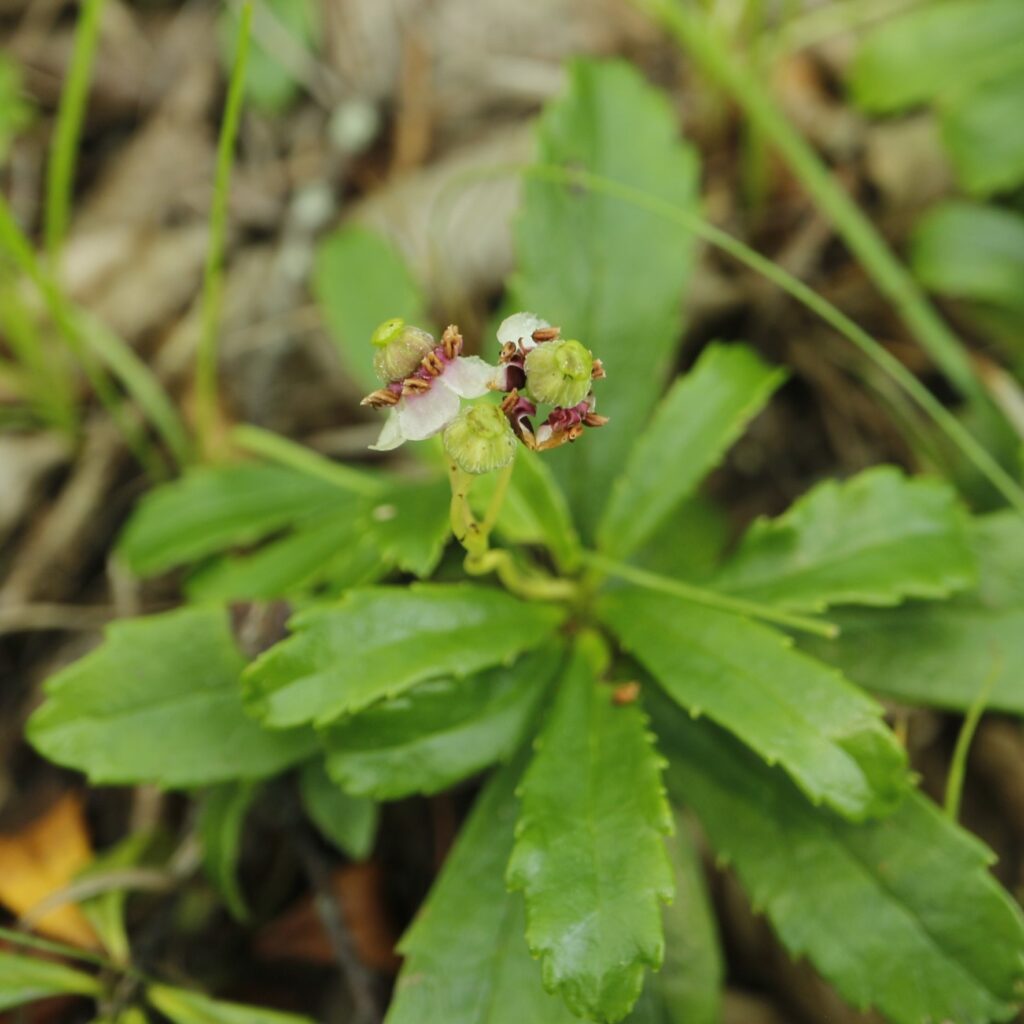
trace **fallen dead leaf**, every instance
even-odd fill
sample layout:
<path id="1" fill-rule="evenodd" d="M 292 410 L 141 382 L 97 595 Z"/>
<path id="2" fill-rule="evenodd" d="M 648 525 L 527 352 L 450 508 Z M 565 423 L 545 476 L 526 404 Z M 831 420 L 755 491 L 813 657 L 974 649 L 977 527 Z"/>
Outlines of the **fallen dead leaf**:
<path id="1" fill-rule="evenodd" d="M 357 958 L 368 968 L 394 973 L 399 962 L 394 950 L 396 936 L 385 914 L 381 889 L 382 879 L 380 868 L 372 862 L 347 865 L 332 872 L 330 887 L 352 941 Z M 335 962 L 335 952 L 312 897 L 306 897 L 259 931 L 255 943 L 255 951 L 258 957 L 269 960 L 294 960 L 327 965 Z"/>
<path id="2" fill-rule="evenodd" d="M 69 885 L 77 874 L 94 858 L 86 829 L 81 799 L 73 794 L 66 794 L 47 812 L 13 835 L 0 836 L 0 902 L 19 917 L 27 915 L 44 900 Z M 87 948 L 98 948 L 100 944 L 96 934 L 80 910 L 69 904 L 50 911 L 36 922 L 35 929 L 56 939 Z"/>

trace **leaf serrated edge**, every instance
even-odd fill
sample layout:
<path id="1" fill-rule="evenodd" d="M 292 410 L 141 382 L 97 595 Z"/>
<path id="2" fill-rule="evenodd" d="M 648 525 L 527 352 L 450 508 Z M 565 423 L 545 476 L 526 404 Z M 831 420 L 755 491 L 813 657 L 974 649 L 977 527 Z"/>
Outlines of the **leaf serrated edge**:
<path id="1" fill-rule="evenodd" d="M 823 492 L 833 495 L 842 492 L 857 493 L 863 491 L 876 479 L 888 479 L 909 490 L 930 491 L 935 498 L 941 495 L 947 498 L 948 510 L 961 530 L 964 549 L 970 554 L 968 523 L 966 515 L 957 504 L 953 491 L 941 480 L 904 474 L 897 466 L 885 464 L 871 467 L 845 480 L 827 479 L 801 495 L 779 517 L 758 516 L 749 527 L 746 536 L 752 536 L 763 531 L 773 532 L 798 528 L 791 522 L 800 516 L 809 499 Z M 898 607 L 909 599 L 939 600 L 977 586 L 979 579 L 976 560 L 971 556 L 975 564 L 972 571 L 966 576 L 946 572 L 946 581 L 932 584 L 912 582 L 896 589 L 891 596 L 857 590 L 832 601 L 821 598 L 809 600 L 787 600 L 784 596 L 771 602 L 789 610 L 820 613 L 836 605 L 852 605 L 881 608 Z"/>
<path id="2" fill-rule="evenodd" d="M 724 433 L 726 440 L 719 455 L 708 467 L 703 479 L 722 463 L 729 451 L 741 436 L 756 412 L 789 377 L 788 371 L 782 366 L 773 367 L 767 363 L 750 347 L 742 343 L 727 344 L 716 341 L 702 353 L 702 359 L 720 354 L 727 359 L 741 358 L 747 360 L 749 366 L 757 366 L 767 371 L 764 377 L 741 408 L 736 419 Z M 654 437 L 662 425 L 660 421 L 675 391 L 682 389 L 698 368 L 699 363 L 687 374 L 679 378 L 661 396 L 654 411 L 634 445 L 633 452 Z M 608 546 L 610 550 L 617 550 L 605 543 L 606 524 L 631 484 L 627 465 L 614 483 L 603 514 L 599 532 L 602 547 Z M 647 536 L 636 542 L 623 553 L 627 554 L 640 545 L 660 528 L 671 514 L 671 508 L 650 528 Z M 679 502 L 684 501 L 699 488 L 701 481 L 697 480 L 691 492 L 680 496 Z"/>
<path id="3" fill-rule="evenodd" d="M 633 705 L 620 710 L 635 714 L 640 721 L 642 738 L 646 743 L 657 778 L 659 820 L 650 822 L 650 830 L 660 838 L 659 855 L 664 883 L 649 890 L 656 907 L 670 905 L 676 895 L 671 860 L 663 838 L 674 834 L 675 824 L 664 775 L 669 762 L 657 746 L 657 737 L 650 725 L 651 717 L 643 707 Z M 515 865 L 514 845 L 505 877 L 506 891 L 523 894 L 526 914 L 525 940 L 531 956 L 540 961 L 543 988 L 550 994 L 560 995 L 574 1014 L 584 1017 L 595 1009 L 575 991 L 576 986 L 555 976 L 551 957 L 555 943 L 537 942 L 529 901 L 525 899 L 529 878 L 526 869 Z M 646 967 L 656 971 L 663 965 L 665 948 L 663 931 L 651 949 L 636 944 L 636 956 L 632 963 L 618 965 L 633 995 L 599 1018 L 610 1022 L 622 1020 L 630 1011 L 641 995 Z M 513 830 L 516 843 L 530 826 L 529 819 L 520 813 Z M 526 771 L 514 789 L 514 796 L 520 803 Z M 542 733 L 537 733 L 531 746 L 535 754 L 543 746 Z M 601 686 L 595 679 L 592 685 Z M 610 689 L 606 696 L 611 701 Z"/>
<path id="4" fill-rule="evenodd" d="M 805 661 L 810 662 L 821 672 L 831 677 L 842 689 L 854 692 L 864 703 L 859 720 L 863 726 L 890 736 L 893 740 L 893 751 L 903 752 L 902 763 L 906 770 L 907 762 L 906 751 L 895 739 L 894 735 L 884 722 L 885 709 L 877 699 L 847 678 L 839 669 L 810 655 L 797 646 L 795 637 L 766 625 L 742 616 L 735 616 L 751 627 L 772 635 L 780 648 Z M 667 687 L 658 682 L 657 673 L 648 668 L 642 657 L 637 656 L 639 662 L 658 688 L 678 707 L 695 720 L 704 717 L 737 738 L 752 754 L 772 767 L 780 761 L 779 754 L 752 746 L 744 736 L 697 704 L 684 705 L 675 698 Z M 804 780 L 784 768 L 785 773 L 812 804 L 817 807 L 827 805 L 851 822 L 860 823 L 879 817 L 879 807 L 869 802 L 859 814 L 837 806 L 823 794 L 811 791 Z M 842 747 L 843 753 L 861 773 L 868 788 L 880 799 L 884 794 L 877 793 L 870 784 L 870 779 L 858 760 Z M 851 733 L 836 733 L 822 729 L 810 722 L 812 727 L 838 746 L 841 739 Z M 619 637 L 619 648 L 625 652 L 632 653 L 635 647 Z M 913 777 L 905 770 L 902 791 L 909 790 Z"/>

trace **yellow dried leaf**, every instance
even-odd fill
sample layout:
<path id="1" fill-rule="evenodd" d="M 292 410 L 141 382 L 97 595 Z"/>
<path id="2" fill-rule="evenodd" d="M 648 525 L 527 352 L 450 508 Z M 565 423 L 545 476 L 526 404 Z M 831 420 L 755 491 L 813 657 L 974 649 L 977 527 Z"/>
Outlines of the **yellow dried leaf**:
<path id="1" fill-rule="evenodd" d="M 25 916 L 47 898 L 68 886 L 79 872 L 94 858 L 87 833 L 81 800 L 72 793 L 64 796 L 45 814 L 14 835 L 0 836 L 0 902 L 18 916 Z M 100 944 L 95 932 L 77 906 L 66 904 L 47 913 L 35 923 L 35 929 L 56 939 L 87 948 L 98 948 Z"/>

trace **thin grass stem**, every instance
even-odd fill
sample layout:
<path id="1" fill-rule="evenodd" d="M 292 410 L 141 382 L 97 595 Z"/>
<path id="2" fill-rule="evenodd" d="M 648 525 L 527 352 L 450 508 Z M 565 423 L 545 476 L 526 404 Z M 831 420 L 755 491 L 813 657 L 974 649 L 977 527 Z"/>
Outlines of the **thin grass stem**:
<path id="1" fill-rule="evenodd" d="M 1002 672 L 1002 659 L 998 657 L 981 686 L 965 717 L 958 735 L 951 760 L 944 800 L 944 811 L 951 820 L 957 821 L 965 778 L 968 757 L 975 733 L 990 699 L 995 684 Z"/>
<path id="2" fill-rule="evenodd" d="M 821 211 L 828 218 L 883 294 L 893 303 L 909 329 L 952 382 L 969 399 L 991 410 L 985 391 L 973 369 L 966 349 L 937 313 L 914 280 L 866 216 L 776 104 L 764 84 L 747 63 L 732 53 L 727 42 L 707 16 L 690 9 L 676 0 L 630 0 L 634 5 L 655 17 L 672 36 L 740 106 L 748 119 L 783 157 Z"/>
<path id="3" fill-rule="evenodd" d="M 1018 512 L 1024 515 L 1024 490 L 939 400 L 897 359 L 849 317 L 803 282 L 737 239 L 688 210 L 631 186 L 584 171 L 549 165 L 534 165 L 520 170 L 528 176 L 564 185 L 582 187 L 620 200 L 677 224 L 728 254 L 785 291 L 844 336 L 903 389 L 978 470 Z"/>
<path id="4" fill-rule="evenodd" d="M 210 457 L 217 448 L 217 436 L 220 426 L 217 371 L 218 357 L 218 338 L 223 298 L 223 271 L 230 183 L 245 91 L 246 72 L 253 7 L 251 1 L 241 5 L 232 69 L 218 143 L 217 158 L 209 221 L 209 239 L 205 265 L 202 300 L 202 325 L 195 372 L 195 403 L 196 429 L 200 450 L 205 457 Z"/>
<path id="5" fill-rule="evenodd" d="M 55 267 L 57 257 L 68 227 L 75 167 L 99 34 L 100 23 L 104 0 L 82 0 L 81 13 L 75 34 L 72 56 L 58 110 L 47 174 L 44 225 L 45 250 L 51 268 Z"/>

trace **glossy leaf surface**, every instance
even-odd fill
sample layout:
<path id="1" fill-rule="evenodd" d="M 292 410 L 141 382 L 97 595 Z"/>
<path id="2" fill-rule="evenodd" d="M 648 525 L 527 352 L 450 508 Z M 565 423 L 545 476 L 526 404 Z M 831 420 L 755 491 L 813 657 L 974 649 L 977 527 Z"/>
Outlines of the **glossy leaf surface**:
<path id="1" fill-rule="evenodd" d="M 733 614 L 691 604 L 670 596 L 631 589 L 609 594 L 600 605 L 600 614 L 628 650 L 647 668 L 670 696 L 693 715 L 703 714 L 730 731 L 768 762 L 780 765 L 814 802 L 825 803 L 848 817 L 859 818 L 886 813 L 900 800 L 907 786 L 906 755 L 882 720 L 882 708 L 833 669 L 792 649 L 788 636 Z"/>
<path id="2" fill-rule="evenodd" d="M 536 744 L 536 752 L 519 789 L 522 808 L 508 871 L 509 887 L 524 892 L 527 914 L 527 939 L 532 952 L 541 958 L 545 987 L 561 993 L 572 1012 L 600 1020 L 617 1021 L 625 1017 L 640 995 L 646 967 L 660 967 L 664 951 L 660 903 L 672 897 L 674 883 L 663 840 L 672 825 L 660 777 L 661 760 L 653 748 L 644 716 L 636 705 L 615 705 L 611 687 L 598 681 L 584 650 L 575 651 L 559 681 L 558 697 Z"/>
<path id="3" fill-rule="evenodd" d="M 152 782 L 171 788 L 210 784 L 231 779 L 260 777 L 278 772 L 309 755 L 316 741 L 309 731 L 267 731 L 243 709 L 240 676 L 244 663 L 232 640 L 226 611 L 219 608 L 190 608 L 110 625 L 104 642 L 95 650 L 47 680 L 46 700 L 29 721 L 28 735 L 35 748 L 54 762 L 85 772 L 94 784 Z"/>

